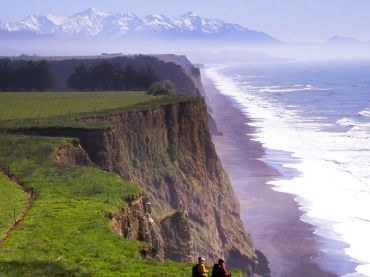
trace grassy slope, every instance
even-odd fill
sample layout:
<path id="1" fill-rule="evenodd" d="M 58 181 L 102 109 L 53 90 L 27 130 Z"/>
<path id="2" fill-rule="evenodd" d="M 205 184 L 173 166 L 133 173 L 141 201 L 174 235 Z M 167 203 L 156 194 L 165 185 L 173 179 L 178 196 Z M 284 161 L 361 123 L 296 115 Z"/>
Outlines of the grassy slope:
<path id="1" fill-rule="evenodd" d="M 185 276 L 189 276 L 191 271 L 191 265 L 171 262 L 151 262 L 140 257 L 139 250 L 143 246 L 143 242 L 125 240 L 115 234 L 112 230 L 108 217 L 109 213 L 125 205 L 124 198 L 129 195 L 136 195 L 141 190 L 135 185 L 124 181 L 117 175 L 109 173 L 93 167 L 74 166 L 57 164 L 54 160 L 55 151 L 62 145 L 72 146 L 72 139 L 62 138 L 33 137 L 29 136 L 2 134 L 0 138 L 0 163 L 10 165 L 11 172 L 28 185 L 34 187 L 37 197 L 31 209 L 20 223 L 19 227 L 13 230 L 5 242 L 0 245 L 0 276 Z M 13 114 L 17 119 L 14 124 L 19 123 L 23 124 L 22 118 L 31 115 L 33 108 L 29 107 L 22 115 Z M 152 103 L 137 103 L 133 109 L 153 107 Z M 160 99 L 155 105 L 177 101 L 176 97 L 168 100 Z M 14 109 L 18 109 L 27 103 L 20 101 Z M 112 101 L 112 108 L 107 104 L 106 109 L 115 108 L 116 101 Z M 0 101 L 0 111 L 7 105 Z M 67 110 L 68 105 L 62 104 L 61 109 Z M 38 107 L 37 100 L 32 107 Z M 118 97 L 115 92 L 112 97 Z M 140 97 L 147 98 L 142 93 Z M 6 112 L 9 118 L 11 112 Z"/>
<path id="2" fill-rule="evenodd" d="M 8 179 L 4 174 L 0 173 L 0 236 L 1 238 L 5 231 L 13 222 L 14 210 L 17 216 L 25 206 L 26 207 L 28 200 L 26 193 L 13 182 Z"/>
<path id="3" fill-rule="evenodd" d="M 140 258 L 139 249 L 143 246 L 142 242 L 125 240 L 114 234 L 111 229 L 108 214 L 112 211 L 124 205 L 123 200 L 126 196 L 138 194 L 140 189 L 133 184 L 125 182 L 118 176 L 92 167 L 70 166 L 56 164 L 52 158 L 59 145 L 71 143 L 69 139 L 0 135 L 0 162 L 4 164 L 10 164 L 11 172 L 30 186 L 34 187 L 37 197 L 32 208 L 18 227 L 0 247 L 0 271 L 7 276 L 56 276 L 60 275 L 103 276 L 148 276 L 152 273 L 177 275 L 181 276 L 181 272 L 189 272 L 189 266 L 170 262 L 160 263 L 153 263 Z"/>

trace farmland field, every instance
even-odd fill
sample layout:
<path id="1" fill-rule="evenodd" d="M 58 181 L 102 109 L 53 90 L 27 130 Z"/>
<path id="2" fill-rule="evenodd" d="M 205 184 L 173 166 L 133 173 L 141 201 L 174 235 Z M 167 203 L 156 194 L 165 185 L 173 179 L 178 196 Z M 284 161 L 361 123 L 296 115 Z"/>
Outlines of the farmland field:
<path id="1" fill-rule="evenodd" d="M 101 111 L 107 109 L 122 108 L 148 101 L 154 100 L 156 97 L 148 95 L 144 92 L 131 92 L 126 92 L 16 92 L 0 93 L 0 120 L 27 119 L 43 118 L 53 116 L 73 114 L 77 113 Z"/>
<path id="2" fill-rule="evenodd" d="M 86 115 L 100 115 L 127 110 L 144 110 L 165 104 L 188 101 L 196 97 L 172 96 L 159 96 L 159 97 L 148 95 L 144 92 L 122 91 L 120 92 L 6 92 L 0 93 L 0 129 L 25 129 L 34 127 L 41 128 L 53 127 L 94 128 L 99 128 L 110 127 L 98 123 L 81 121 L 77 119 Z"/>

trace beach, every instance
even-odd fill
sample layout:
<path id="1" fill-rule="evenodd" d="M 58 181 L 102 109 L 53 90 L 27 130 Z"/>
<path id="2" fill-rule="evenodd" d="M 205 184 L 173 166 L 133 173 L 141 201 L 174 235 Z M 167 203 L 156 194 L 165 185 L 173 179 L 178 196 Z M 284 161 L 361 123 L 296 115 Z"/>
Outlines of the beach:
<path id="1" fill-rule="evenodd" d="M 300 220 L 302 213 L 293 195 L 275 191 L 266 183 L 281 175 L 278 171 L 261 160 L 266 151 L 261 144 L 252 138 L 256 130 L 251 126 L 247 124 L 252 122 L 238 108 L 238 104 L 231 99 L 221 94 L 216 88 L 212 80 L 207 78 L 205 72 L 201 72 L 205 89 L 207 105 L 213 117 L 222 136 L 213 136 L 213 141 L 223 165 L 230 178 L 235 193 L 240 201 L 242 219 L 246 230 L 251 236 L 256 248 L 261 250 L 268 258 L 272 272 L 272 276 L 277 277 L 333 277 L 339 275 L 321 270 L 317 264 L 320 254 L 318 250 L 319 238 L 314 232 L 313 226 Z"/>

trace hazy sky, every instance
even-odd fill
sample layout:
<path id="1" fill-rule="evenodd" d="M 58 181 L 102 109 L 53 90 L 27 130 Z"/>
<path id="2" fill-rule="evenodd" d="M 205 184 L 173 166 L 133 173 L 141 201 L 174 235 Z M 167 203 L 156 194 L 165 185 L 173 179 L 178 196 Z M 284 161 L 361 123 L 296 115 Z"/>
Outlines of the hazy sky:
<path id="1" fill-rule="evenodd" d="M 17 21 L 30 14 L 43 14 L 70 15 L 76 12 L 92 7 L 102 11 L 133 12 L 141 16 L 153 13 L 159 13 L 171 16 L 179 15 L 191 11 L 205 17 L 214 17 L 237 23 L 249 28 L 266 32 L 282 40 L 290 42 L 306 42 L 322 41 L 333 35 L 351 36 L 363 40 L 370 40 L 370 0 L 0 0 L 0 19 L 7 21 Z"/>

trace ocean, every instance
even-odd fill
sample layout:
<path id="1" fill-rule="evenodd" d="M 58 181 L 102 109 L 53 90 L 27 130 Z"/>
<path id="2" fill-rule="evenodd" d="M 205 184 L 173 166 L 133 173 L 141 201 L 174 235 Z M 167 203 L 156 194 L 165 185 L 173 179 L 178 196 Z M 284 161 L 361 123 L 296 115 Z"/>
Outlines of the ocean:
<path id="1" fill-rule="evenodd" d="M 303 213 L 301 220 L 314 226 L 315 232 L 320 238 L 320 257 L 317 262 L 321 268 L 342 276 L 370 276 L 370 61 L 366 62 L 328 62 L 314 63 L 292 62 L 268 64 L 221 65 L 209 66 L 206 70 L 207 77 L 211 78 L 221 93 L 233 99 L 245 115 L 251 119 L 256 131 L 253 139 L 259 141 L 265 149 L 264 161 L 282 174 L 268 183 L 274 190 L 294 195 L 296 201 Z M 359 265 L 353 270 L 346 266 L 346 262 L 354 262 Z"/>

